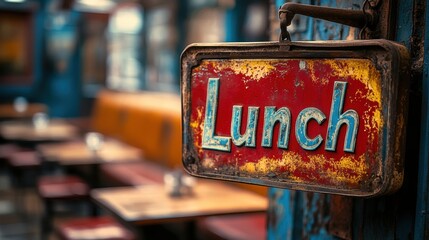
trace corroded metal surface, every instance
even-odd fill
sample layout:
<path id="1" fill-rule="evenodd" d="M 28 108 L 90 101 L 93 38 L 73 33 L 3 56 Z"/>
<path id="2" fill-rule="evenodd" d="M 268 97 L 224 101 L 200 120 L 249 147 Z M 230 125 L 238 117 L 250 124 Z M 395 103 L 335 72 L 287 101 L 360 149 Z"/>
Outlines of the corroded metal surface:
<path id="1" fill-rule="evenodd" d="M 404 135 L 406 96 L 406 87 L 400 75 L 406 72 L 408 59 L 405 48 L 384 40 L 375 41 L 331 42 L 307 43 L 303 42 L 283 43 L 192 45 L 182 55 L 182 84 L 184 140 L 183 157 L 184 166 L 192 175 L 238 181 L 278 187 L 360 196 L 373 196 L 391 192 L 399 188 L 402 182 L 402 142 Z"/>
<path id="2" fill-rule="evenodd" d="M 347 197 L 335 195 L 331 195 L 330 200 L 329 215 L 330 217 L 328 231 L 329 233 L 342 239 L 352 239 L 352 235 L 353 231 L 352 230 L 353 200 L 351 197 Z"/>

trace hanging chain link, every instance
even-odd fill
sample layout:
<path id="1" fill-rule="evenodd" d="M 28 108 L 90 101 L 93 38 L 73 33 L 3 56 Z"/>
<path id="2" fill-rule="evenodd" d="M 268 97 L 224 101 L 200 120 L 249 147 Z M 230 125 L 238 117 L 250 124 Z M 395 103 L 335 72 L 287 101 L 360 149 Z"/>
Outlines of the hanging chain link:
<path id="1" fill-rule="evenodd" d="M 293 13 L 279 9 L 280 28 L 280 32 L 279 41 L 282 42 L 290 42 L 291 40 L 290 34 L 287 29 L 288 22 L 287 21 L 286 15 L 289 14 L 293 14 Z"/>
<path id="2" fill-rule="evenodd" d="M 360 30 L 359 35 L 359 39 L 365 39 L 366 37 L 365 35 L 367 31 L 368 27 L 368 21 L 367 21 L 364 27 Z M 365 0 L 362 6 L 362 10 L 365 15 L 367 10 L 369 8 L 371 8 L 371 6 L 368 0 Z"/>

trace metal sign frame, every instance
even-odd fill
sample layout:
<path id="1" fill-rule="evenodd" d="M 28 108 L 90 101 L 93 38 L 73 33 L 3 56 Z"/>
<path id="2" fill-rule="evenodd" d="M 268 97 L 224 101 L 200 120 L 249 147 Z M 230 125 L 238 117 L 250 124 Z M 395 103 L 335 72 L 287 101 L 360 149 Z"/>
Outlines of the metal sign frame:
<path id="1" fill-rule="evenodd" d="M 183 165 L 188 173 L 195 176 L 255 184 L 267 186 L 353 196 L 370 197 L 392 193 L 401 187 L 403 179 L 403 164 L 406 116 L 408 100 L 407 93 L 407 74 L 409 70 L 409 58 L 407 49 L 403 46 L 387 40 L 358 40 L 354 41 L 288 42 L 242 43 L 201 44 L 191 44 L 183 53 L 181 59 L 183 148 Z M 200 151 L 212 151 L 205 149 L 199 149 L 194 142 L 196 137 L 191 127 L 192 95 L 192 71 L 205 60 L 249 59 L 340 59 L 369 59 L 374 65 L 380 74 L 382 116 L 383 126 L 380 130 L 379 145 L 375 159 L 377 165 L 376 170 L 373 174 L 353 188 L 341 184 L 332 185 L 315 182 L 297 181 L 271 173 L 264 175 L 250 175 L 240 171 L 232 166 L 224 168 L 213 168 L 203 165 L 199 155 Z"/>

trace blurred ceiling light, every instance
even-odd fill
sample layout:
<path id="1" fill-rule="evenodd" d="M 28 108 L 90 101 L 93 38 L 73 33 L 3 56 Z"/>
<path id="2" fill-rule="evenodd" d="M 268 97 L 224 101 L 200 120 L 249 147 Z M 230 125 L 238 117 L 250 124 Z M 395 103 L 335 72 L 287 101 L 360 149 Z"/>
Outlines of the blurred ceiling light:
<path id="1" fill-rule="evenodd" d="M 110 32 L 117 33 L 127 33 L 136 34 L 140 32 L 143 26 L 143 18 L 142 14 L 143 14 L 142 10 L 138 7 L 134 6 L 127 6 L 119 9 L 112 15 L 110 24 L 109 28 Z"/>
<path id="2" fill-rule="evenodd" d="M 104 11 L 112 9 L 116 4 L 114 1 L 110 0 L 78 0 L 75 5 L 78 9 L 87 10 L 91 9 L 92 10 Z"/>
<path id="3" fill-rule="evenodd" d="M 4 0 L 5 2 L 16 3 L 22 3 L 26 1 L 27 0 Z"/>

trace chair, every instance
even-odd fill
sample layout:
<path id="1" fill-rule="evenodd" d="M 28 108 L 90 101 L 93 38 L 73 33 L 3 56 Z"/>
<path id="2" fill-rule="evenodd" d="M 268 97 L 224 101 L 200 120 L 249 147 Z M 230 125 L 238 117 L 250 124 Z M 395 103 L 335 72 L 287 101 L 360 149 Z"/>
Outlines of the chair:
<path id="1" fill-rule="evenodd" d="M 3 160 L 7 159 L 9 155 L 20 150 L 20 147 L 18 145 L 11 143 L 0 144 L 0 159 Z"/>
<path id="2" fill-rule="evenodd" d="M 66 175 L 55 175 L 51 176 L 44 176 L 40 177 L 37 183 L 37 191 L 43 203 L 45 209 L 43 218 L 42 219 L 42 236 L 50 231 L 52 227 L 52 220 L 54 212 L 54 205 L 56 202 L 73 201 L 78 200 L 84 202 L 89 202 L 89 192 L 90 188 L 87 183 L 80 178 L 76 176 Z"/>
<path id="3" fill-rule="evenodd" d="M 197 225 L 200 232 L 203 236 L 203 239 L 210 239 L 214 240 L 223 239 L 245 240 L 252 239 L 266 239 L 266 213 L 257 213 L 255 214 L 237 214 L 233 215 L 221 216 L 208 217 L 203 219 L 199 221 Z"/>
<path id="4" fill-rule="evenodd" d="M 34 180 L 38 174 L 40 169 L 41 163 L 40 159 L 35 151 L 17 148 L 16 146 L 9 146 L 9 153 L 5 157 L 7 161 L 9 167 L 12 174 L 12 185 L 14 189 L 14 193 L 15 201 L 17 205 L 18 209 L 25 210 L 22 212 L 26 212 L 25 197 L 25 192 L 24 188 L 28 186 L 34 187 Z"/>
<path id="5" fill-rule="evenodd" d="M 21 149 L 18 145 L 11 143 L 2 143 L 4 144 L 0 144 L 0 174 L 10 175 L 7 173 L 9 172 L 5 170 L 8 166 L 8 159 L 9 157 L 12 153 L 20 151 Z"/>
<path id="6" fill-rule="evenodd" d="M 95 217 L 79 218 L 66 221 L 58 224 L 56 228 L 56 232 L 60 239 L 67 240 L 76 240 L 80 239 L 93 240 L 110 240 L 114 239 L 129 240 L 136 239 L 135 235 L 129 230 L 120 224 L 112 218 L 107 216 L 102 216 L 100 217 Z"/>

